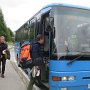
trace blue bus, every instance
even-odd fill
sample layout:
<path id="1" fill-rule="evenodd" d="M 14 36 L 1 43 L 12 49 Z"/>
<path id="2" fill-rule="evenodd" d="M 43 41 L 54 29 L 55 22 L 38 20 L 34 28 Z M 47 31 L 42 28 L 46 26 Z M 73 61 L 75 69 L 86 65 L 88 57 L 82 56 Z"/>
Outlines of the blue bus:
<path id="1" fill-rule="evenodd" d="M 43 59 L 45 63 L 44 64 L 41 71 L 40 80 L 41 83 L 50 90 L 90 90 L 90 8 L 86 7 L 70 5 L 66 4 L 52 4 L 47 6 L 42 9 L 26 22 L 16 31 L 16 41 L 20 43 L 20 46 L 24 41 L 28 41 L 31 43 L 33 42 L 38 34 L 43 34 L 45 41 L 44 45 L 42 48 L 42 49 L 44 53 Z M 16 53 L 17 58 L 19 57 L 18 53 Z M 44 79 L 45 80 L 47 81 L 45 83 Z"/>

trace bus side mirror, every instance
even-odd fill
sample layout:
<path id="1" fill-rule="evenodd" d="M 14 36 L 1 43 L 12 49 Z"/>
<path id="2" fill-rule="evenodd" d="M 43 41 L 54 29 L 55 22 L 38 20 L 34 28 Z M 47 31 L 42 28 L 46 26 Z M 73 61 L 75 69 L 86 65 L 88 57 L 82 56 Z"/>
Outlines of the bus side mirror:
<path id="1" fill-rule="evenodd" d="M 52 17 L 47 17 L 46 20 L 46 32 L 52 32 L 53 30 L 54 22 L 54 18 Z"/>

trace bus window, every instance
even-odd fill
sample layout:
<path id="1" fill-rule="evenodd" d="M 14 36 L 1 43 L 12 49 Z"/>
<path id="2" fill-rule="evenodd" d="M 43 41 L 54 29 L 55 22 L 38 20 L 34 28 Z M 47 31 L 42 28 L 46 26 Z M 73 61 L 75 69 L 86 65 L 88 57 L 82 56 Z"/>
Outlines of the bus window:
<path id="1" fill-rule="evenodd" d="M 35 33 L 36 37 L 39 33 L 40 31 L 40 19 L 37 20 L 36 28 L 37 28 Z"/>
<path id="2" fill-rule="evenodd" d="M 25 29 L 23 33 L 24 33 L 24 40 L 28 40 L 28 29 Z"/>
<path id="3" fill-rule="evenodd" d="M 30 29 L 30 41 L 33 41 L 34 39 L 34 35 L 33 24 Z"/>
<path id="4" fill-rule="evenodd" d="M 23 30 L 20 30 L 16 32 L 16 41 L 18 41 L 22 43 L 23 39 L 22 34 L 23 36 Z"/>
<path id="5" fill-rule="evenodd" d="M 36 25 L 36 20 L 34 19 L 31 20 L 30 31 L 30 37 L 29 35 L 30 39 L 30 43 L 31 42 L 35 39 L 35 35 Z"/>

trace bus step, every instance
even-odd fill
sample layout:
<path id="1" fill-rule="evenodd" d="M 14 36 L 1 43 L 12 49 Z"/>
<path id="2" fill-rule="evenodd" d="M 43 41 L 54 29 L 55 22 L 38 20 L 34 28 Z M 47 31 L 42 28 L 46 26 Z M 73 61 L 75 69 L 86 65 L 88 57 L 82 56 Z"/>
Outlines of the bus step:
<path id="1" fill-rule="evenodd" d="M 42 83 L 41 81 L 40 86 L 36 81 L 35 84 L 37 86 L 42 90 L 49 90 L 48 86 L 47 88 L 48 84 L 44 83 Z"/>

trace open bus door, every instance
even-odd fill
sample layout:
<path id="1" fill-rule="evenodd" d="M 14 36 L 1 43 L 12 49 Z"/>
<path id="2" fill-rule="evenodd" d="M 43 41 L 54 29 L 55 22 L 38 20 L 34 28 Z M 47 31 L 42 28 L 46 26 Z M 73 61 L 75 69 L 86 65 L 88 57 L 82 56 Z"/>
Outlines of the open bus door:
<path id="1" fill-rule="evenodd" d="M 44 61 L 44 65 L 42 65 L 41 70 L 41 81 L 43 84 L 44 85 L 47 87 L 49 87 L 48 83 L 49 79 L 49 63 L 51 50 L 51 43 L 50 45 L 51 41 L 51 33 L 50 32 L 46 33 L 48 32 L 44 32 L 44 36 L 45 40 L 44 49 L 43 47 L 44 53 L 43 59 Z M 47 88 L 46 90 L 48 90 Z"/>
<path id="2" fill-rule="evenodd" d="M 42 33 L 44 36 L 44 42 L 45 40 L 43 48 L 44 55 L 43 57 L 44 63 L 44 65 L 42 65 L 41 70 L 41 82 L 44 86 L 48 87 L 46 90 L 48 90 L 48 89 L 49 87 L 48 83 L 49 79 L 49 61 L 51 56 L 52 44 L 52 39 L 53 37 L 52 32 L 49 32 L 46 30 L 47 26 L 47 18 L 49 17 L 49 13 L 47 13 L 43 15 L 42 20 Z"/>

